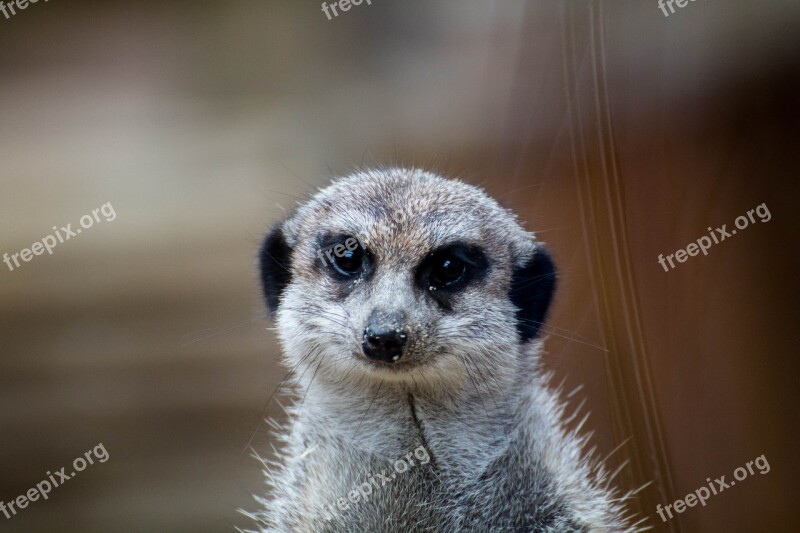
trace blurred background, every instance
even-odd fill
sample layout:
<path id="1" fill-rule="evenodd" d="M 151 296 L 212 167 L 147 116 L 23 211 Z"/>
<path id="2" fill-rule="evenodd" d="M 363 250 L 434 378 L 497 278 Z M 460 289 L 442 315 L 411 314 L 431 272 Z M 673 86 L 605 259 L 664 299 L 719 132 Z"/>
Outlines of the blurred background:
<path id="1" fill-rule="evenodd" d="M 38 1 L 0 22 L 0 253 L 14 254 L 109 201 L 118 214 L 14 270 L 0 266 L 0 500 L 8 502 L 101 442 L 110 456 L 0 523 L 0 531 L 230 531 L 253 526 L 237 509 L 256 510 L 252 495 L 266 491 L 250 446 L 268 457 L 271 437 L 261 418 L 282 416 L 276 404 L 263 408 L 285 373 L 259 294 L 254 255 L 263 231 L 330 178 L 372 164 L 418 165 L 483 186 L 547 243 L 560 269 L 561 283 L 548 328 L 546 363 L 567 391 L 583 385 L 570 404 L 585 400 L 598 452 L 613 469 L 629 460 L 617 481 L 626 490 L 648 483 L 633 506 L 658 531 L 798 531 L 798 293 L 798 156 L 800 145 L 800 4 L 792 0 L 691 2 L 666 18 L 655 1 L 372 0 L 329 20 L 314 1 Z M 654 505 L 669 503 L 763 454 L 771 467 L 663 524 Z M 666 273 L 656 261 L 669 254 L 763 203 L 773 215 Z"/>

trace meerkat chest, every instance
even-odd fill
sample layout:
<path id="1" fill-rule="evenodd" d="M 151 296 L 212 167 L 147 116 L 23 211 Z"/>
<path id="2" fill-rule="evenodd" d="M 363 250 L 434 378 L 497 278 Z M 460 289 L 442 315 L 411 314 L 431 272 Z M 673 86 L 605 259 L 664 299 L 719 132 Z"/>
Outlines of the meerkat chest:
<path id="1" fill-rule="evenodd" d="M 448 498 L 425 448 L 420 446 L 397 458 L 386 458 L 352 448 L 348 449 L 337 446 L 331 449 L 319 447 L 304 457 L 302 490 L 305 516 L 310 530 L 331 532 L 346 531 L 423 531 L 441 527 L 447 520 L 442 511 Z"/>

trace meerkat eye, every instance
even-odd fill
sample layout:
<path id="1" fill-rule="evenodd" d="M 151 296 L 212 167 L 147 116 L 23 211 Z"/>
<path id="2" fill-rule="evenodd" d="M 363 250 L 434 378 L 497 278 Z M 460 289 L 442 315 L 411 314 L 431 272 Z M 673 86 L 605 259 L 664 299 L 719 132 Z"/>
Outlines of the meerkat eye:
<path id="1" fill-rule="evenodd" d="M 340 257 L 338 254 L 333 256 L 333 265 L 337 272 L 341 274 L 349 277 L 357 274 L 361 271 L 364 257 L 363 249 L 359 247 L 353 250 L 345 250 Z"/>
<path id="2" fill-rule="evenodd" d="M 429 254 L 421 264 L 416 273 L 419 286 L 430 293 L 435 299 L 444 305 L 448 303 L 449 298 L 473 280 L 482 278 L 488 270 L 489 263 L 484 253 L 476 246 L 460 243 L 454 243 L 441 248 Z"/>
<path id="3" fill-rule="evenodd" d="M 430 279 L 431 283 L 439 288 L 443 288 L 452 286 L 462 279 L 466 271 L 466 264 L 458 258 L 443 253 L 441 256 L 434 258 L 431 264 Z"/>
<path id="4" fill-rule="evenodd" d="M 317 243 L 318 247 L 317 256 L 324 267 L 331 273 L 339 277 L 352 278 L 362 274 L 368 269 L 369 255 L 364 245 L 364 240 L 360 235 L 338 234 L 329 236 L 322 236 Z"/>

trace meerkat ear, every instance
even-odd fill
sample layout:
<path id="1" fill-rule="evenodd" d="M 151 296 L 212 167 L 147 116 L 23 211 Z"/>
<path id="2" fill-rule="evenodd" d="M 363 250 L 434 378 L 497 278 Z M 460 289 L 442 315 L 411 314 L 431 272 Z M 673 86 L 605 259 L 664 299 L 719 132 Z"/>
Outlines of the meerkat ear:
<path id="1" fill-rule="evenodd" d="M 535 337 L 544 323 L 556 286 L 556 273 L 555 266 L 548 252 L 541 245 L 537 245 L 534 255 L 522 267 L 517 267 L 513 273 L 510 295 L 512 303 L 518 308 L 517 317 L 517 327 L 523 343 Z"/>
<path id="2" fill-rule="evenodd" d="M 273 314 L 277 311 L 281 296 L 291 279 L 290 260 L 292 251 L 286 240 L 282 224 L 277 224 L 266 234 L 259 253 L 259 266 L 263 292 L 269 311 Z"/>

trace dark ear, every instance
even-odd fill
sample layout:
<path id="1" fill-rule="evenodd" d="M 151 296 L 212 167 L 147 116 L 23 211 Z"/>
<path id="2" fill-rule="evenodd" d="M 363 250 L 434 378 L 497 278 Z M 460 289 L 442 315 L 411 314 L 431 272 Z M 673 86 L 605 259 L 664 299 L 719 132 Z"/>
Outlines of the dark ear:
<path id="1" fill-rule="evenodd" d="M 524 266 L 515 269 L 512 279 L 510 295 L 511 301 L 519 310 L 517 314 L 517 327 L 523 342 L 530 340 L 536 336 L 544 322 L 556 285 L 556 273 L 554 264 L 548 252 L 541 246 L 537 246 L 536 252 Z"/>
<path id="2" fill-rule="evenodd" d="M 269 310 L 273 315 L 277 310 L 281 295 L 291 280 L 291 271 L 290 266 L 291 249 L 287 243 L 283 231 L 282 224 L 278 224 L 271 229 L 264 238 L 259 254 L 259 266 L 263 292 Z"/>

